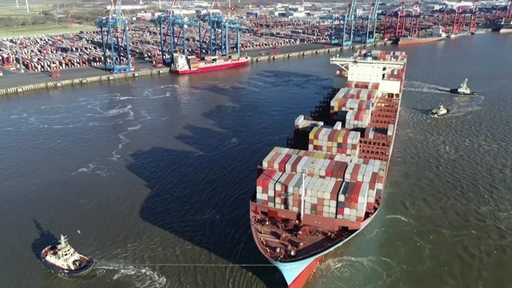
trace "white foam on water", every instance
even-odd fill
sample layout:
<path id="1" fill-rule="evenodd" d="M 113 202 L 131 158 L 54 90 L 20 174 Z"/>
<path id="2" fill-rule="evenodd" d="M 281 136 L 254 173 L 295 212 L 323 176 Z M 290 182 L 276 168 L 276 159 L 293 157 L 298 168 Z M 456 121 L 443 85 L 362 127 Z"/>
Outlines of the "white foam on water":
<path id="1" fill-rule="evenodd" d="M 472 111 L 479 110 L 481 109 L 481 104 L 485 98 L 483 95 L 460 95 L 454 98 L 455 103 L 453 107 L 447 107 L 451 110 L 449 114 L 445 115 L 451 117 L 460 116 Z"/>
<path id="2" fill-rule="evenodd" d="M 105 169 L 99 169 L 99 168 L 95 162 L 93 162 L 87 164 L 87 167 L 83 167 L 78 169 L 77 171 L 72 173 L 72 175 L 76 175 L 77 173 L 81 173 L 96 174 L 102 176 L 108 176 L 107 170 Z"/>
<path id="3" fill-rule="evenodd" d="M 165 277 L 145 266 L 141 265 L 129 264 L 110 262 L 105 262 L 99 261 L 95 269 L 103 272 L 97 274 L 100 278 L 107 274 L 105 270 L 111 270 L 116 273 L 112 276 L 113 281 L 119 279 L 129 280 L 133 282 L 137 288 L 158 288 L 162 287 L 166 284 L 167 280 Z"/>
<path id="4" fill-rule="evenodd" d="M 415 81 L 406 81 L 404 85 L 404 91 L 426 92 L 427 93 L 437 93 L 442 94 L 449 93 L 450 88 L 445 87 L 433 84 Z"/>
<path id="5" fill-rule="evenodd" d="M 85 172 L 89 173 L 90 172 L 95 168 L 95 164 L 93 163 L 89 163 L 88 166 L 89 167 L 79 168 L 77 172 Z"/>
<path id="6" fill-rule="evenodd" d="M 131 120 L 134 118 L 134 114 L 132 110 L 131 109 L 133 108 L 131 104 L 129 104 L 124 108 L 118 108 L 107 111 L 106 115 L 109 116 L 116 116 L 122 114 L 127 113 L 130 115 L 126 118 Z"/>
<path id="7" fill-rule="evenodd" d="M 140 113 L 144 118 L 140 120 L 148 120 L 152 119 L 152 118 L 147 111 L 143 110 L 141 111 L 140 112 Z"/>
<path id="8" fill-rule="evenodd" d="M 22 118 L 24 118 L 28 117 L 28 114 L 27 113 L 21 113 L 23 114 L 16 115 L 12 115 L 11 114 L 10 119 Z"/>
<path id="9" fill-rule="evenodd" d="M 139 124 L 139 125 L 132 127 L 128 127 L 127 130 L 131 131 L 140 129 L 140 128 L 143 126 Z"/>
<path id="10" fill-rule="evenodd" d="M 169 88 L 179 88 L 179 85 L 177 84 L 170 84 L 166 85 L 162 85 L 161 84 L 160 89 Z"/>
<path id="11" fill-rule="evenodd" d="M 340 279 L 344 279 L 347 281 L 337 283 L 338 287 L 357 287 L 357 283 L 361 284 L 369 280 L 366 278 L 371 278 L 373 283 L 385 283 L 394 277 L 398 277 L 399 266 L 389 259 L 388 258 L 371 256 L 359 257 L 344 256 L 339 258 L 329 259 L 319 265 L 318 272 L 327 275 L 339 275 L 339 277 L 335 277 L 329 276 L 329 279 L 339 278 Z M 354 279 L 354 274 L 357 279 Z"/>
<path id="12" fill-rule="evenodd" d="M 386 218 L 388 219 L 392 218 L 396 218 L 409 223 L 409 220 L 403 216 L 399 215 L 386 215 L 385 219 Z"/>

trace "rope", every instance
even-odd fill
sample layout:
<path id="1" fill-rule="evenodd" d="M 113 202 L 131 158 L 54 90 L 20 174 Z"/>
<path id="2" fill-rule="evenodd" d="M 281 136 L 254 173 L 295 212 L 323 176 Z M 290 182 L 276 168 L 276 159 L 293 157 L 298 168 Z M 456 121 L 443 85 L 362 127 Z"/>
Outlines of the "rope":
<path id="1" fill-rule="evenodd" d="M 135 265 L 146 266 L 185 266 L 206 267 L 236 267 L 234 266 L 243 267 L 270 267 L 275 265 L 269 264 L 201 264 L 193 263 L 189 264 L 169 263 L 155 263 L 153 264 L 137 264 Z"/>

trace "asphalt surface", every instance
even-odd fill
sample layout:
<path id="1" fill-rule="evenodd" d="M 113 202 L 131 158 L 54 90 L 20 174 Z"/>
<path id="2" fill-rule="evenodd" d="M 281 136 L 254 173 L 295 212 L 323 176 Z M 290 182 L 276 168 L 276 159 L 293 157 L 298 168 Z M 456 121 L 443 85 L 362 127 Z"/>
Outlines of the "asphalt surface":
<path id="1" fill-rule="evenodd" d="M 79 68 L 63 69 L 60 72 L 60 77 L 51 78 L 48 71 L 40 72 L 32 72 L 25 69 L 24 73 L 14 72 L 4 68 L 0 68 L 3 72 L 3 76 L 0 76 L 0 89 L 7 89 L 31 84 L 44 83 L 61 80 L 69 80 L 95 76 L 107 75 L 111 73 L 102 69 L 88 66 Z M 288 46 L 282 46 L 278 48 L 253 49 L 242 52 L 242 54 L 252 57 L 267 55 L 297 52 L 325 48 L 327 44 L 315 44 L 300 44 Z M 149 69 L 154 68 L 152 64 L 146 61 L 140 60 L 137 59 L 135 63 L 135 71 L 139 69 Z"/>

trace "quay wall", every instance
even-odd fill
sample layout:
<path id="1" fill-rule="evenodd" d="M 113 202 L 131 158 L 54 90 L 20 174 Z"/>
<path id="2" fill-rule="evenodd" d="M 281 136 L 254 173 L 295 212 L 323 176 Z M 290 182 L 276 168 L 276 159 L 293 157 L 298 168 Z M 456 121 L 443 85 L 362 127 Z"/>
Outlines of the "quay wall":
<path id="1" fill-rule="evenodd" d="M 67 86 L 75 86 L 82 85 L 95 82 L 104 82 L 113 81 L 121 79 L 127 79 L 136 78 L 140 76 L 146 76 L 157 75 L 165 73 L 169 73 L 169 68 L 142 69 L 135 71 L 116 74 L 111 74 L 92 76 L 83 77 L 74 79 L 60 80 L 49 81 L 42 83 L 36 83 L 8 88 L 0 89 L 0 96 L 14 94 L 29 91 L 43 89 L 49 89 Z"/>
<path id="2" fill-rule="evenodd" d="M 21 93 L 28 91 L 44 89 L 51 89 L 66 86 L 73 86 L 82 85 L 95 82 L 104 82 L 113 81 L 121 79 L 125 79 L 136 78 L 140 76 L 147 76 L 158 75 L 170 72 L 168 67 L 163 68 L 142 69 L 134 71 L 116 74 L 111 74 L 92 76 L 67 80 L 62 80 L 46 81 L 43 83 L 37 83 L 7 88 L 0 89 L 0 96 Z M 279 54 L 271 53 L 267 55 L 263 55 L 251 56 L 251 63 L 256 63 L 266 61 L 285 60 L 294 58 L 319 55 L 324 54 L 338 53 L 348 50 L 354 50 L 368 48 L 378 46 L 388 45 L 388 42 L 378 42 L 371 44 L 358 44 L 344 47 L 336 46 L 331 46 L 319 49 L 290 52 L 280 53 Z"/>

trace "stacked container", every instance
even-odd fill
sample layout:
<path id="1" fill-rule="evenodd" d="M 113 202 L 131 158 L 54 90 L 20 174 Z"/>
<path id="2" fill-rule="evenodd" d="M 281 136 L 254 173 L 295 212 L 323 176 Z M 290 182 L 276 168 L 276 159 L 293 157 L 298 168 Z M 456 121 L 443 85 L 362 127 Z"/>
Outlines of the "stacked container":
<path id="1" fill-rule="evenodd" d="M 327 127 L 314 127 L 309 134 L 309 150 L 319 151 L 323 152 L 347 155 L 348 156 L 358 156 L 360 133 L 343 128 L 336 129 Z"/>

